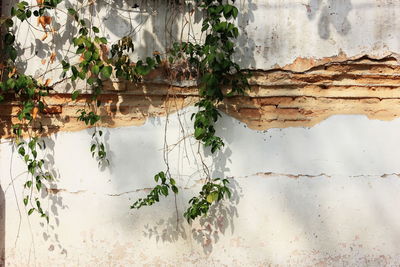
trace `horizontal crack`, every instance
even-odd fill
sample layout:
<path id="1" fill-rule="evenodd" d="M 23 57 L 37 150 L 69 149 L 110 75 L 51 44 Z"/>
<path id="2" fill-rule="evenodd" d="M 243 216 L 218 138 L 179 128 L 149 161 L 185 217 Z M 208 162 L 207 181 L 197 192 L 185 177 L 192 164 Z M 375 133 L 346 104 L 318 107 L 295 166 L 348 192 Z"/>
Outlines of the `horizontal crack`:
<path id="1" fill-rule="evenodd" d="M 283 176 L 294 179 L 303 178 L 311 178 L 324 177 L 331 178 L 331 176 L 324 173 L 317 174 L 317 175 L 299 174 L 288 174 L 269 172 L 259 172 L 253 175 L 249 175 L 252 176 L 270 177 L 277 176 Z M 248 177 L 250 176 L 245 176 Z"/>
<path id="2" fill-rule="evenodd" d="M 85 190 L 69 191 L 67 189 L 51 188 L 46 188 L 46 191 L 50 194 L 66 193 L 73 194 L 77 194 L 84 193 L 87 191 Z"/>
<path id="3" fill-rule="evenodd" d="M 237 177 L 231 176 L 226 178 L 231 179 L 243 179 L 256 176 L 265 178 L 268 177 L 272 178 L 281 176 L 282 177 L 286 177 L 291 179 L 310 178 L 310 179 L 317 178 L 331 178 L 334 176 L 340 176 L 340 174 L 330 175 L 323 173 L 312 175 L 314 174 L 290 174 L 286 173 L 266 172 L 257 172 L 255 174 Z M 346 177 L 352 178 L 375 177 L 384 178 L 388 178 L 392 176 L 396 176 L 400 178 L 400 173 L 389 173 L 385 174 L 380 174 L 382 175 L 377 174 L 351 175 Z M 119 193 L 107 194 L 107 196 L 112 196 L 112 197 L 125 195 L 126 194 L 142 192 L 149 192 L 154 188 L 139 188 L 141 189 L 132 190 Z M 86 192 L 86 190 L 80 190 L 72 192 L 65 189 L 48 188 L 47 191 L 52 194 L 63 193 L 77 194 Z M 195 180 L 193 185 L 186 187 L 179 187 L 180 190 L 188 190 L 194 188 L 200 184 L 205 182 L 204 178 L 203 179 Z"/>

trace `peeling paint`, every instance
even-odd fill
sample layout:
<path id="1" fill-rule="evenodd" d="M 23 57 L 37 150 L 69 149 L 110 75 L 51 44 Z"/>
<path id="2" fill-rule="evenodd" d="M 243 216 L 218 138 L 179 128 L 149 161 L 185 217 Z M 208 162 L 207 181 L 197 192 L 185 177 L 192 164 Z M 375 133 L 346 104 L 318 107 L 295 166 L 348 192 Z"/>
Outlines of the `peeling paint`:
<path id="1" fill-rule="evenodd" d="M 400 117 L 400 92 L 399 79 L 400 67 L 395 56 L 391 55 L 381 58 L 373 58 L 369 56 L 363 56 L 352 59 L 343 57 L 339 62 L 337 57 L 324 59 L 305 68 L 302 60 L 296 61 L 290 68 L 274 69 L 266 71 L 254 71 L 251 80 L 251 89 L 246 96 L 238 96 L 229 98 L 220 104 L 220 109 L 228 114 L 245 123 L 252 129 L 265 130 L 272 128 L 299 127 L 308 127 L 313 126 L 333 115 L 342 114 L 357 114 L 366 115 L 369 119 L 390 120 Z M 125 82 L 123 91 L 112 89 L 123 85 L 119 82 L 108 85 L 108 91 L 99 97 L 102 102 L 101 111 L 103 119 L 99 125 L 109 127 L 117 127 L 135 125 L 142 125 L 150 117 L 165 116 L 195 103 L 197 96 L 195 87 L 179 87 L 166 84 L 148 83 L 136 85 Z M 88 127 L 82 122 L 77 121 L 77 112 L 90 98 L 89 94 L 80 96 L 76 102 L 71 102 L 69 94 L 54 92 L 44 100 L 50 105 L 49 112 L 43 113 L 33 127 L 42 131 L 45 136 L 60 131 L 75 131 Z M 17 122 L 16 115 L 19 109 L 12 100 L 1 106 L 1 113 L 4 127 L 1 134 L 2 138 L 8 138 L 11 134 L 10 121 Z M 294 70 L 302 68 L 307 70 L 299 72 Z M 162 75 L 162 71 L 153 77 Z M 6 117 L 9 113 L 14 117 Z"/>
<path id="2" fill-rule="evenodd" d="M 45 155 L 54 165 L 58 188 L 50 186 L 37 197 L 48 197 L 41 203 L 51 217 L 48 225 L 36 216 L 27 216 L 22 203 L 26 166 L 16 155 L 12 144 L 6 140 L 0 142 L 0 180 L 4 194 L 0 209 L 5 213 L 0 222 L 0 241 L 4 243 L 5 260 L 1 258 L 6 266 L 308 266 L 399 266 L 400 215 L 397 211 L 400 201 L 400 137 L 400 75 L 399 58 L 400 6 L 396 1 L 334 0 L 243 0 L 234 2 L 240 9 L 237 21 L 240 31 L 235 60 L 242 68 L 252 70 L 251 89 L 246 96 L 229 98 L 219 105 L 222 115 L 215 127 L 226 145 L 218 155 L 212 155 L 192 138 L 193 123 L 189 118 L 196 108 L 192 106 L 198 99 L 196 77 L 190 73 L 188 80 L 178 80 L 179 66 L 158 69 L 145 78 L 144 83 L 134 84 L 116 80 L 106 84 L 101 99 L 102 131 L 111 164 L 106 168 L 99 168 L 88 151 L 93 131 L 77 119 L 76 111 L 91 100 L 84 84 L 77 82 L 76 87 L 83 93 L 76 102 L 71 101 L 72 85 L 59 83 L 45 100 L 49 107 L 32 127 L 44 134 L 49 145 Z M 182 27 L 188 18 L 163 8 L 167 1 L 148 1 L 138 8 L 132 8 L 131 3 L 122 1 L 114 12 L 109 4 L 94 20 L 112 43 L 135 28 L 135 50 L 133 58 L 149 55 L 155 50 L 163 54 Z M 207 176 L 202 169 L 203 160 L 213 177 L 229 178 L 233 197 L 213 206 L 208 217 L 202 217 L 188 225 L 182 216 L 190 199 L 198 193 Z M 163 149 L 168 142 L 170 172 L 180 187 L 180 193 L 175 197 L 171 195 L 155 205 L 138 210 L 128 208 L 138 198 L 146 195 L 154 185 L 153 174 L 165 169 Z M 32 29 L 20 27 L 18 41 L 28 60 L 22 63 L 28 74 L 36 75 L 45 69 L 35 63 L 47 55 L 22 46 L 29 43 Z M 0 109 L 0 138 L 9 138 L 11 121 L 16 122 L 17 103 L 8 97 Z M 62 53 L 69 44 L 63 43 L 50 48 Z M 54 82 L 59 79 L 58 69 L 47 74 Z M 201 18 L 195 17 L 193 27 L 201 27 Z M 173 18 L 171 29 L 165 29 L 167 18 Z M 124 19 L 129 17 L 135 22 L 133 26 Z"/>

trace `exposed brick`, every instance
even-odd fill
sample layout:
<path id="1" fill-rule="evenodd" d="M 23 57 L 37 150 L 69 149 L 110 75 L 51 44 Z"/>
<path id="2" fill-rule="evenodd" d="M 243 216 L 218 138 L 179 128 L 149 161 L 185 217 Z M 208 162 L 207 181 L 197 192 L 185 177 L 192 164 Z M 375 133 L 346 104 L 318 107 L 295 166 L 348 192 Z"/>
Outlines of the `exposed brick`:
<path id="1" fill-rule="evenodd" d="M 297 60 L 301 66 L 291 65 L 291 71 L 286 70 L 288 67 L 266 71 L 254 71 L 251 79 L 252 89 L 246 96 L 237 96 L 228 98 L 218 106 L 223 111 L 243 122 L 253 129 L 264 130 L 277 127 L 312 126 L 334 114 L 363 114 L 373 119 L 390 120 L 400 116 L 400 68 L 395 58 L 372 59 L 367 57 L 355 59 L 347 59 L 339 57 L 313 61 Z M 108 89 L 98 98 L 102 101 L 98 112 L 103 116 L 100 125 L 114 127 L 143 124 L 148 117 L 163 116 L 193 104 L 198 100 L 197 88 L 170 85 L 164 71 L 159 71 L 146 78 L 144 83 L 113 82 Z M 73 131 L 89 127 L 77 120 L 77 111 L 91 101 L 91 95 L 85 92 L 72 102 L 70 94 L 53 92 L 43 100 L 49 105 L 30 127 L 41 130 L 41 134 L 50 134 L 57 131 Z M 11 131 L 10 124 L 19 122 L 16 116 L 20 108 L 18 102 L 7 96 L 6 101 L 0 105 L 0 137 L 5 138 L 10 137 Z"/>

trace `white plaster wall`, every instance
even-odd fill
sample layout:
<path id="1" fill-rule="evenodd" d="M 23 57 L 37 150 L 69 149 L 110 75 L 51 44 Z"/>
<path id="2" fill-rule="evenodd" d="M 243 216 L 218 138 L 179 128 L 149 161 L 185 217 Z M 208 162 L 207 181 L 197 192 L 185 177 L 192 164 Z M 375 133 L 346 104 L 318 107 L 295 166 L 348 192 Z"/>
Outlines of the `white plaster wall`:
<path id="1" fill-rule="evenodd" d="M 397 211 L 400 200 L 399 138 L 400 120 L 389 122 L 373 121 L 361 116 L 335 116 L 310 129 L 301 128 L 274 129 L 264 132 L 254 132 L 232 118 L 224 116 L 218 127 L 228 146 L 212 164 L 210 154 L 204 155 L 214 176 L 229 177 L 235 193 L 231 201 L 226 201 L 213 211 L 210 219 L 202 219 L 190 225 L 183 220 L 182 213 L 187 206 L 187 202 L 199 189 L 198 179 L 204 178 L 191 150 L 197 148 L 191 137 L 180 143 L 170 154 L 172 174 L 177 178 L 181 191 L 176 201 L 179 214 L 177 223 L 174 198 L 170 197 L 161 203 L 138 211 L 129 209 L 129 205 L 146 194 L 143 189 L 154 186 L 152 175 L 164 169 L 162 153 L 165 118 L 151 119 L 142 127 L 129 127 L 104 130 L 111 153 L 111 166 L 101 171 L 88 153 L 91 130 L 72 133 L 60 133 L 47 140 L 50 147 L 47 157 L 54 160 L 60 192 L 43 201 L 51 212 L 49 226 L 35 215 L 27 216 L 23 206 L 21 188 L 26 176 L 22 162 L 12 151 L 12 146 L 6 143 L 0 144 L 0 167 L 1 187 L 5 193 L 6 215 L 6 262 L 8 266 L 185 266 L 189 265 L 198 266 L 264 266 L 270 264 L 301 266 L 320 264 L 324 266 L 392 266 L 400 263 L 398 245 L 400 241 L 400 215 Z M 168 143 L 172 144 L 181 139 L 176 113 L 169 117 Z M 180 114 L 189 123 L 190 108 Z M 188 159 L 184 154 L 185 148 L 188 152 Z"/>
<path id="2" fill-rule="evenodd" d="M 400 216 L 398 212 L 400 184 L 400 137 L 400 120 L 386 122 L 369 120 L 365 117 L 344 115 L 331 117 L 313 128 L 272 129 L 265 132 L 257 132 L 225 115 L 218 124 L 218 132 L 224 139 L 227 145 L 225 150 L 214 158 L 207 152 L 200 151 L 215 176 L 228 177 L 235 191 L 234 197 L 214 210 L 210 218 L 187 224 L 182 216 L 188 201 L 200 188 L 199 180 L 203 177 L 197 145 L 190 136 L 176 146 L 169 155 L 172 173 L 179 183 L 181 191 L 176 200 L 178 216 L 175 211 L 175 201 L 172 196 L 159 204 L 136 211 L 129 209 L 130 204 L 147 193 L 145 188 L 153 187 L 153 174 L 165 169 L 162 154 L 165 118 L 150 119 L 144 126 L 104 129 L 111 162 L 111 167 L 99 169 L 89 153 L 91 130 L 69 133 L 61 132 L 47 139 L 49 151 L 46 157 L 53 163 L 58 181 L 54 185 L 61 191 L 44 200 L 50 213 L 49 226 L 35 215 L 27 216 L 22 204 L 22 185 L 27 177 L 24 166 L 7 140 L 0 140 L 0 183 L 5 195 L 5 230 L 6 264 L 10 266 L 184 266 L 244 266 L 287 265 L 298 266 L 316 265 L 335 266 L 399 266 Z M 243 34 L 239 42 L 238 60 L 245 68 L 266 69 L 291 63 L 298 57 L 324 58 L 336 55 L 341 51 L 349 56 L 364 54 L 380 55 L 399 51 L 399 5 L 398 1 L 334 0 L 316 1 L 249 0 L 236 2 L 242 10 L 239 21 Z M 140 54 L 163 49 L 162 15 L 158 14 L 147 21 L 136 40 Z M 169 117 L 167 136 L 168 144 L 172 145 L 187 135 L 192 126 L 189 117 L 192 112 L 190 108 L 180 112 L 186 129 L 182 133 L 175 113 Z M 115 14 L 107 13 L 101 20 L 109 37 L 116 39 L 130 29 Z M 35 51 L 29 50 L 27 29 L 21 28 L 19 37 L 27 58 Z M 28 60 L 26 68 L 33 73 L 42 67 Z M 57 56 L 60 60 L 65 54 L 57 49 Z M 143 14 L 133 13 L 137 19 L 143 19 Z M 47 51 L 45 45 L 38 55 L 44 57 L 43 51 Z M 155 28 L 161 36 L 151 35 Z"/>
<path id="3" fill-rule="evenodd" d="M 390 53 L 399 53 L 398 33 L 400 29 L 400 5 L 399 1 L 379 0 L 241 0 L 235 2 L 240 11 L 237 21 L 241 33 L 237 45 L 236 61 L 244 68 L 264 70 L 293 63 L 297 57 L 318 59 L 337 56 L 341 53 L 351 57 L 367 54 L 371 56 L 381 57 Z M 126 35 L 132 36 L 135 44 L 134 57 L 139 58 L 152 55 L 154 51 L 164 52 L 175 41 L 189 38 L 192 42 L 200 42 L 204 35 L 200 35 L 201 20 L 199 16 L 191 16 L 178 9 L 167 9 L 164 1 L 118 1 L 111 2 L 105 1 L 98 2 L 93 12 L 95 16 L 91 18 L 89 9 L 84 17 L 87 21 L 92 20 L 101 30 L 100 34 L 107 37 L 111 44 Z M 70 45 L 71 33 L 71 20 L 65 23 L 68 15 L 57 10 L 52 16 L 59 22 L 52 25 L 58 34 L 49 36 L 44 42 L 33 41 L 44 34 L 25 24 L 18 26 L 18 35 L 19 45 L 24 56 L 19 64 L 29 72 L 38 76 L 49 69 L 45 63 L 42 67 L 38 63 L 44 58 L 49 58 L 52 51 L 56 52 L 58 62 L 66 57 L 73 59 L 75 48 Z M 55 70 L 45 76 L 53 81 L 58 81 L 61 70 Z M 60 9 L 70 7 L 80 2 L 68 1 L 60 5 Z M 4 4 L 5 13 L 10 7 L 7 0 Z M 36 18 L 32 17 L 30 23 L 36 27 Z M 135 3 L 139 4 L 140 8 L 132 8 Z M 32 41 L 37 45 L 34 49 L 31 45 Z M 191 34 L 188 38 L 189 25 Z M 186 19 L 190 24 L 185 24 Z"/>

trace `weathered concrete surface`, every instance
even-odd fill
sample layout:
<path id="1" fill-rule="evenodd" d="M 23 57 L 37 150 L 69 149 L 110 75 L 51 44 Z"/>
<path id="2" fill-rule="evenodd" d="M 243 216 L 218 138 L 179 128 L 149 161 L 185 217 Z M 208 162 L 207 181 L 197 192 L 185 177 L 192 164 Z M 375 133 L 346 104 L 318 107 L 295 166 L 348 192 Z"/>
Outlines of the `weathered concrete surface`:
<path id="1" fill-rule="evenodd" d="M 301 72 L 284 69 L 276 69 L 252 72 L 251 89 L 245 96 L 239 96 L 227 99 L 220 106 L 221 110 L 247 124 L 250 128 L 260 130 L 298 126 L 312 126 L 329 117 L 336 114 L 363 114 L 372 119 L 391 120 L 397 118 L 400 114 L 400 90 L 399 79 L 400 67 L 395 57 L 391 55 L 378 59 L 365 56 L 351 60 L 339 61 L 329 61 Z M 100 98 L 102 104 L 98 111 L 103 116 L 101 125 L 109 127 L 116 127 L 134 125 L 142 125 L 148 117 L 155 117 L 162 116 L 195 103 L 198 98 L 197 87 L 180 87 L 168 84 L 165 69 L 160 69 L 148 77 L 146 82 L 142 84 L 135 84 L 124 82 L 109 83 Z M 60 131 L 74 131 L 83 129 L 87 127 L 84 123 L 77 120 L 79 115 L 77 111 L 90 101 L 90 95 L 83 95 L 76 101 L 71 101 L 71 94 L 54 92 L 43 100 L 50 106 L 43 114 L 39 114 L 33 127 L 40 130 L 45 135 Z M 12 134 L 11 121 L 17 122 L 18 107 L 15 102 L 11 100 L 2 104 L 0 110 L 3 123 L 2 135 L 5 139 Z M 299 65 L 292 65 L 294 69 Z"/>
<path id="2" fill-rule="evenodd" d="M 364 116 L 334 116 L 310 129 L 302 128 L 273 129 L 263 132 L 251 130 L 236 120 L 224 115 L 218 126 L 218 131 L 226 139 L 227 147 L 213 162 L 208 152 L 201 153 L 214 176 L 229 177 L 235 191 L 233 199 L 211 213 L 211 220 L 202 219 L 189 226 L 181 217 L 189 198 L 194 195 L 201 185 L 198 181 L 204 177 L 196 144 L 189 136 L 191 109 L 184 109 L 179 115 L 184 128 L 178 122 L 178 114 L 170 115 L 167 142 L 171 151 L 169 157 L 172 174 L 182 188 L 177 200 L 179 223 L 176 218 L 174 199 L 169 198 L 163 203 L 136 211 L 129 210 L 129 205 L 153 186 L 153 174 L 164 169 L 162 153 L 165 118 L 150 119 L 144 125 L 104 130 L 111 157 L 111 166 L 100 171 L 88 152 L 91 130 L 55 134 L 47 143 L 50 149 L 45 157 L 55 162 L 55 171 L 58 181 L 44 205 L 51 213 L 51 224 L 47 225 L 35 215 L 27 216 L 22 204 L 22 185 L 26 177 L 22 161 L 13 153 L 10 144 L 0 144 L 0 168 L 1 186 L 5 192 L 6 212 L 6 263 L 10 266 L 46 266 L 50 263 L 59 266 L 181 266 L 190 265 L 263 266 L 267 265 L 298 266 L 320 265 L 325 266 L 392 266 L 400 263 L 400 257 L 398 248 L 400 216 L 396 211 L 400 200 L 399 194 L 400 186 L 398 157 L 400 121 L 383 122 L 368 119 Z"/>
<path id="3" fill-rule="evenodd" d="M 227 144 L 225 150 L 213 158 L 208 151 L 202 151 L 191 135 L 192 123 L 189 118 L 194 109 L 190 107 L 197 98 L 195 87 L 181 88 L 174 82 L 170 87 L 162 73 L 156 73 L 148 83 L 138 86 L 121 83 L 111 85 L 102 96 L 101 115 L 108 115 L 102 123 L 111 166 L 100 170 L 89 152 L 92 130 L 77 121 L 76 111 L 85 104 L 88 97 L 84 95 L 75 102 L 70 101 L 71 85 L 60 84 L 46 101 L 50 107 L 34 127 L 50 135 L 45 156 L 54 166 L 54 173 L 58 181 L 42 192 L 44 208 L 51 214 L 49 226 L 35 215 L 28 216 L 22 204 L 23 184 L 27 178 L 26 169 L 7 139 L 10 135 L 9 122 L 19 109 L 11 99 L 0 107 L 0 184 L 5 197 L 0 200 L 0 214 L 5 210 L 5 223 L 0 222 L 0 243 L 5 242 L 5 265 L 10 266 L 221 266 L 264 266 L 269 265 L 292 266 L 396 266 L 400 264 L 399 204 L 400 176 L 399 153 L 400 139 L 398 67 L 400 7 L 396 1 L 334 0 L 315 1 L 242 0 L 236 2 L 241 11 L 238 20 L 242 33 L 236 58 L 242 67 L 253 70 L 252 89 L 247 97 L 234 97 L 219 106 L 225 113 L 216 128 Z M 164 1 L 140 1 L 140 9 L 132 9 L 131 2 L 104 3 L 99 16 L 94 18 L 101 26 L 101 33 L 114 41 L 128 33 L 134 34 L 136 56 L 150 55 L 155 49 L 163 53 L 173 40 L 180 38 L 184 20 L 199 22 L 198 18 L 183 16 L 178 8 L 166 11 Z M 57 31 L 33 49 L 30 40 L 43 34 L 22 26 L 18 32 L 19 46 L 24 55 L 19 67 L 37 76 L 58 66 L 48 62 L 53 52 L 58 60 L 74 54 L 68 45 L 69 27 L 53 24 Z M 201 160 L 209 166 L 214 177 L 229 177 L 235 193 L 233 198 L 211 212 L 211 219 L 202 219 L 190 225 L 183 221 L 182 214 L 190 198 L 200 189 L 204 176 Z M 165 169 L 163 153 L 165 133 L 171 171 L 182 189 L 176 200 L 172 197 L 157 205 L 137 211 L 129 211 L 129 205 L 138 198 L 144 196 L 154 184 L 152 178 L 158 172 Z M 56 69 L 47 73 L 42 79 L 60 80 Z M 194 25 L 194 37 L 199 38 L 198 25 Z M 65 13 L 57 12 L 56 16 L 65 20 Z M 167 133 L 164 126 L 168 119 Z"/>
<path id="4" fill-rule="evenodd" d="M 237 44 L 236 60 L 243 68 L 265 70 L 277 67 L 286 67 L 295 62 L 310 66 L 330 58 L 346 59 L 366 55 L 381 57 L 391 53 L 400 53 L 398 38 L 400 14 L 400 4 L 396 1 L 380 0 L 376 1 L 358 0 L 301 0 L 297 1 L 267 0 L 241 0 L 236 3 L 240 11 L 237 21 L 241 34 Z M 112 6 L 107 2 L 97 2 L 95 7 L 98 12 L 95 16 L 90 15 L 90 8 L 86 8 L 86 18 L 91 20 L 100 27 L 100 33 L 108 38 L 111 44 L 126 35 L 133 35 L 135 46 L 134 58 L 152 55 L 155 50 L 163 54 L 175 40 L 188 40 L 198 42 L 205 36 L 200 34 L 201 18 L 189 7 L 185 9 L 181 6 L 166 8 L 166 1 L 156 0 L 154 1 L 136 1 L 140 8 L 132 8 L 132 3 L 124 1 L 114 1 Z M 66 57 L 73 58 L 75 49 L 69 45 L 70 33 L 71 28 L 69 24 L 57 23 L 55 18 L 51 26 L 54 31 L 42 42 L 38 42 L 35 50 L 30 43 L 44 34 L 26 24 L 19 26 L 17 37 L 23 56 L 19 66 L 38 77 L 46 72 L 44 79 L 49 78 L 54 82 L 60 79 L 59 75 L 62 70 L 57 69 L 57 63 L 50 64 L 50 57 L 55 53 L 57 62 Z M 61 23 L 68 18 L 64 12 L 56 11 L 54 17 Z M 9 1 L 4 1 L 4 12 L 10 9 Z M 74 1 L 65 3 L 66 7 L 73 5 Z M 31 24 L 36 25 L 36 20 L 32 17 Z M 62 3 L 61 8 L 65 8 Z"/>

